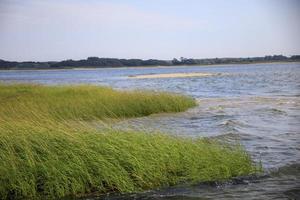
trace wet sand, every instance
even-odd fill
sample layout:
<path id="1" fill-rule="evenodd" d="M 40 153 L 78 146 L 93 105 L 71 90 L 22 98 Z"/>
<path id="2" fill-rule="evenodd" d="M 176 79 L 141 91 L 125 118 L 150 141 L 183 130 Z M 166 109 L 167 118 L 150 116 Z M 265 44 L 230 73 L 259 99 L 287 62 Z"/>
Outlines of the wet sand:
<path id="1" fill-rule="evenodd" d="M 129 76 L 129 78 L 140 79 L 157 78 L 174 78 L 191 77 L 206 77 L 210 76 L 219 75 L 219 72 L 218 74 L 212 73 L 201 73 L 194 72 L 192 73 L 177 73 L 159 74 L 149 74 L 141 75 Z"/>

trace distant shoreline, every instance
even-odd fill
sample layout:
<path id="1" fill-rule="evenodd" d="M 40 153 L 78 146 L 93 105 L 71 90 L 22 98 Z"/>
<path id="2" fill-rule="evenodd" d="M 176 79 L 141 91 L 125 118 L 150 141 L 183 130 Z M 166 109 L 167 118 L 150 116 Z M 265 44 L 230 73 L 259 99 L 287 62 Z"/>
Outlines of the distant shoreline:
<path id="1" fill-rule="evenodd" d="M 288 57 L 281 55 L 271 55 L 273 56 L 256 57 L 234 58 L 206 58 L 202 59 L 186 58 L 182 57 L 179 59 L 174 58 L 171 60 L 145 59 L 147 60 L 139 59 L 127 59 L 109 58 L 89 57 L 85 59 L 78 60 L 74 60 L 70 59 L 61 61 L 54 61 L 38 62 L 30 61 L 20 62 L 12 61 L 0 60 L 0 69 L 3 70 L 13 70 L 11 69 L 20 70 L 20 69 L 29 70 L 35 69 L 42 70 L 64 69 L 93 68 L 112 68 L 135 67 L 151 67 L 166 66 L 164 67 L 173 66 L 206 66 L 230 64 L 230 65 L 237 64 L 249 64 L 281 62 L 300 62 L 300 55 L 293 55 Z"/>
<path id="2" fill-rule="evenodd" d="M 153 65 L 133 66 L 120 66 L 116 67 L 110 66 L 112 67 L 104 66 L 105 67 L 97 66 L 76 67 L 69 67 L 49 68 L 16 68 L 4 69 L 0 67 L 0 71 L 51 71 L 72 70 L 85 70 L 106 69 L 121 69 L 132 68 L 136 69 L 149 68 L 159 68 L 180 67 L 198 67 L 196 66 L 203 67 L 213 67 L 218 66 L 239 65 L 245 65 L 266 64 L 281 64 L 296 63 L 300 63 L 300 59 L 299 61 L 280 61 L 260 62 L 239 63 L 228 63 L 208 64 L 192 64 L 186 65 L 188 64 L 182 65 L 170 65 L 166 66 L 158 65 Z"/>

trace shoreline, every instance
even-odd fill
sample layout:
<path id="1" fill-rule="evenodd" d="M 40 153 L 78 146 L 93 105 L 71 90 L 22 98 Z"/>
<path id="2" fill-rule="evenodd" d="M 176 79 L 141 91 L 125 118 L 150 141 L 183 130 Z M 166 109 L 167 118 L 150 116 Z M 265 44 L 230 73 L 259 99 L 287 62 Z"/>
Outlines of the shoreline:
<path id="1" fill-rule="evenodd" d="M 271 62 L 262 62 L 242 63 L 229 63 L 211 64 L 207 64 L 203 65 L 199 64 L 185 65 L 174 65 L 162 66 L 158 65 L 140 66 L 133 66 L 105 67 L 95 67 L 91 66 L 83 67 L 78 67 L 74 68 L 70 67 L 60 68 L 55 69 L 47 68 L 42 69 L 40 68 L 31 68 L 19 69 L 21 68 L 13 69 L 1 69 L 0 67 L 0 72 L 3 71 L 53 71 L 72 70 L 87 70 L 106 69 L 110 69 L 108 70 L 115 69 L 138 69 L 157 68 L 162 68 L 179 67 L 177 68 L 186 67 L 213 67 L 224 66 L 247 65 L 266 64 L 287 64 L 291 63 L 300 64 L 300 61 L 279 61 L 277 62 L 273 61 Z"/>

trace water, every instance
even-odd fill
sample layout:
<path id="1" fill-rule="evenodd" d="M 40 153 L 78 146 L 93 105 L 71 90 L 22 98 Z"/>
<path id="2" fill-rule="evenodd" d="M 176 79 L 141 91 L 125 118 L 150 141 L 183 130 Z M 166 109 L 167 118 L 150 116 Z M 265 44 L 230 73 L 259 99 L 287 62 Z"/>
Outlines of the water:
<path id="1" fill-rule="evenodd" d="M 144 68 L 129 68 L 43 71 L 0 71 L 0 80 L 6 82 L 30 82 L 46 84 L 79 84 L 84 83 L 100 85 L 107 85 L 120 89 L 143 89 L 178 92 L 190 95 L 197 99 L 199 106 L 183 113 L 154 115 L 152 116 L 126 120 L 113 125 L 117 128 L 142 129 L 146 131 L 161 131 L 186 137 L 213 137 L 225 141 L 242 143 L 255 161 L 261 161 L 266 173 L 263 177 L 238 179 L 224 183 L 202 184 L 191 186 L 183 185 L 135 194 L 98 197 L 101 199 L 216 199 L 300 199 L 300 87 L 300 64 L 296 63 L 274 64 L 235 65 L 176 67 Z M 220 75 L 207 77 L 151 79 L 130 79 L 129 76 L 143 74 L 178 73 L 191 72 L 220 73 Z"/>

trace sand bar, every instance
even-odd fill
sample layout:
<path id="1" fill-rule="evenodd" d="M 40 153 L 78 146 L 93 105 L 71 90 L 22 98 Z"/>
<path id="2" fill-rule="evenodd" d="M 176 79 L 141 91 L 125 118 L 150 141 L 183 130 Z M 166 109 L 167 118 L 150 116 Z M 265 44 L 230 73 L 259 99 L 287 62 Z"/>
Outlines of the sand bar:
<path id="1" fill-rule="evenodd" d="M 206 73 L 198 72 L 194 72 L 192 73 L 177 73 L 159 74 L 149 74 L 141 75 L 129 76 L 129 78 L 140 79 L 157 78 L 173 78 L 190 77 L 205 77 L 210 76 L 219 75 L 219 73 Z"/>

